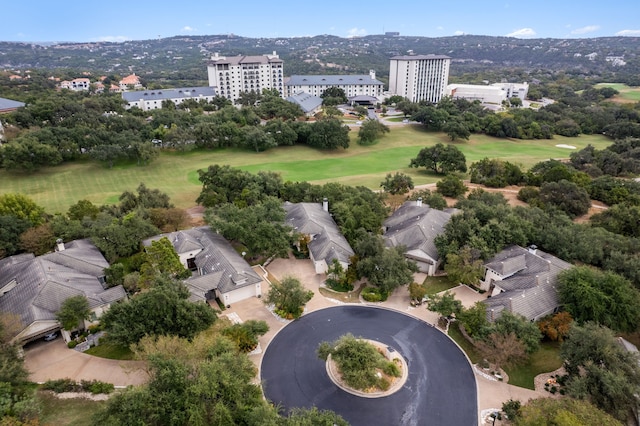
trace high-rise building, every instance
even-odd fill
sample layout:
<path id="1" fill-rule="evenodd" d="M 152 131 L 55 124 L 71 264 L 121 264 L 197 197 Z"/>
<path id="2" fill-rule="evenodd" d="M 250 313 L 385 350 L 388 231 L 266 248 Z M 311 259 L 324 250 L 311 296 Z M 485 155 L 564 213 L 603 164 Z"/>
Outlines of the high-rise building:
<path id="1" fill-rule="evenodd" d="M 274 50 L 272 55 L 223 57 L 216 53 L 208 63 L 208 74 L 209 86 L 217 87 L 217 93 L 233 101 L 239 98 L 241 93 L 254 91 L 260 93 L 265 89 L 276 89 L 284 97 L 284 85 L 283 62 Z"/>
<path id="2" fill-rule="evenodd" d="M 391 57 L 390 62 L 389 91 L 393 94 L 402 96 L 413 102 L 418 102 L 424 100 L 435 103 L 439 102 L 445 92 L 445 89 L 448 83 L 449 69 L 451 58 L 443 55 L 404 55 Z"/>

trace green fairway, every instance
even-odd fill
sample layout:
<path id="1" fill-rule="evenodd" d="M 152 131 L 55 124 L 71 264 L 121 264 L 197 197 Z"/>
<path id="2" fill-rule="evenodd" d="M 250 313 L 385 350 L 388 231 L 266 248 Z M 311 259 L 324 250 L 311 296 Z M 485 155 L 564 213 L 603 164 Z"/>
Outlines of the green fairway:
<path id="1" fill-rule="evenodd" d="M 600 83 L 595 85 L 595 88 L 599 88 L 608 87 L 612 88 L 618 91 L 620 94 L 615 96 L 625 100 L 639 102 L 640 100 L 640 87 L 632 87 L 625 84 L 619 83 Z"/>
<path id="2" fill-rule="evenodd" d="M 201 188 L 197 171 L 213 164 L 226 164 L 253 172 L 264 170 L 279 172 L 285 180 L 321 183 L 333 181 L 377 189 L 387 173 L 399 171 L 409 174 L 416 184 L 432 183 L 439 179 L 421 169 L 412 169 L 407 166 L 423 147 L 449 142 L 447 136 L 441 133 L 426 132 L 416 125 L 395 127 L 375 145 L 364 147 L 356 143 L 357 131 L 351 131 L 351 146 L 348 150 L 320 151 L 304 146 L 282 147 L 259 153 L 233 149 L 180 153 L 164 152 L 149 166 L 123 165 L 109 169 L 95 162 L 79 162 L 46 169 L 30 174 L 0 171 L 0 193 L 18 192 L 30 196 L 49 213 L 64 212 L 79 199 L 87 199 L 97 204 L 116 203 L 120 194 L 126 190 L 133 190 L 143 181 L 149 188 L 157 188 L 167 193 L 176 206 L 185 208 L 193 206 Z M 575 138 L 556 137 L 551 140 L 519 140 L 499 139 L 482 135 L 472 135 L 469 141 L 454 144 L 466 155 L 468 164 L 486 157 L 506 159 L 528 168 L 537 162 L 551 158 L 567 158 L 572 150 L 554 146 L 558 144 L 572 145 L 579 149 L 591 144 L 600 150 L 612 142 L 601 135 L 588 135 Z"/>

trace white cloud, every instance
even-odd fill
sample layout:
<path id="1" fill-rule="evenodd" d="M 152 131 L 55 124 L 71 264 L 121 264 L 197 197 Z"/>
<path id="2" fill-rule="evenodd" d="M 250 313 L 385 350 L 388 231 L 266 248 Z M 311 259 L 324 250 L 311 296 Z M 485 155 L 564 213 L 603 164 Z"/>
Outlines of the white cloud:
<path id="1" fill-rule="evenodd" d="M 131 38 L 127 36 L 103 36 L 93 39 L 93 41 L 112 42 L 118 43 L 123 42 L 129 40 L 131 40 Z"/>
<path id="2" fill-rule="evenodd" d="M 442 30 L 445 28 L 441 26 L 439 26 L 435 28 L 438 30 Z"/>
<path id="3" fill-rule="evenodd" d="M 522 37 L 531 37 L 536 35 L 536 32 L 531 28 L 523 28 L 514 31 L 505 35 L 508 37 L 517 37 L 515 38 Z"/>
<path id="4" fill-rule="evenodd" d="M 455 31 L 453 34 L 456 36 L 462 35 L 466 34 L 462 31 L 460 30 Z"/>
<path id="5" fill-rule="evenodd" d="M 617 36 L 640 36 L 640 30 L 621 30 L 614 34 Z"/>
<path id="6" fill-rule="evenodd" d="M 347 31 L 347 37 L 359 37 L 367 35 L 367 31 L 364 29 L 360 29 L 356 27 L 353 28 Z"/>
<path id="7" fill-rule="evenodd" d="M 198 30 L 189 26 L 185 26 L 180 30 L 183 32 L 194 32 Z"/>
<path id="8" fill-rule="evenodd" d="M 571 31 L 571 34 L 578 35 L 589 33 L 596 31 L 600 29 L 600 25 L 589 25 L 591 26 L 587 26 L 575 29 Z"/>

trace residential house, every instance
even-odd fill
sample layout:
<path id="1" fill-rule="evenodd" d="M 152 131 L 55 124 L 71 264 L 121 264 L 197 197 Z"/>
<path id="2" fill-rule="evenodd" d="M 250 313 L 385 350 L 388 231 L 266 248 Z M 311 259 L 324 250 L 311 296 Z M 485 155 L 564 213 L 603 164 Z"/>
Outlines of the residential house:
<path id="1" fill-rule="evenodd" d="M 441 261 L 435 243 L 435 238 L 442 233 L 452 214 L 456 213 L 457 209 L 437 210 L 423 203 L 420 197 L 417 201 L 407 201 L 401 206 L 384 222 L 383 227 L 385 244 L 390 247 L 404 246 L 407 250 L 405 254 L 406 258 L 415 262 L 420 271 L 429 275 L 434 275 L 440 266 Z"/>
<path id="2" fill-rule="evenodd" d="M 16 110 L 21 107 L 25 107 L 25 103 L 4 98 L 0 98 L 0 113 L 8 113 Z"/>
<path id="3" fill-rule="evenodd" d="M 170 240 L 184 267 L 193 271 L 193 275 L 184 281 L 191 294 L 190 301 L 206 301 L 218 299 L 226 306 L 253 297 L 261 297 L 262 291 L 263 278 L 238 254 L 228 241 L 205 226 L 155 236 L 142 242 L 144 246 L 150 246 L 152 242 L 166 237 Z"/>
<path id="4" fill-rule="evenodd" d="M 0 259 L 0 312 L 13 315 L 21 321 L 20 330 L 13 340 L 23 344 L 40 338 L 62 327 L 55 317 L 65 299 L 75 296 L 86 296 L 92 313 L 91 320 L 85 322 L 85 326 L 98 319 L 112 304 L 126 298 L 126 294 L 122 286 L 106 288 L 104 268 L 110 266 L 99 250 L 88 240 L 78 240 L 65 244 L 60 239 L 55 252 L 36 257 L 32 254 L 21 254 Z M 63 335 L 67 341 L 70 333 L 63 331 Z"/>
<path id="5" fill-rule="evenodd" d="M 376 79 L 376 75 L 374 70 L 370 70 L 369 75 L 293 75 L 285 79 L 286 93 L 290 96 L 296 93 L 303 92 L 316 96 L 321 96 L 329 87 L 336 87 L 342 89 L 347 97 L 352 97 L 360 95 L 364 95 L 377 98 L 383 95 L 384 83 Z"/>
<path id="6" fill-rule="evenodd" d="M 490 321 L 497 319 L 504 310 L 521 315 L 532 321 L 536 321 L 547 315 L 557 312 L 559 305 L 557 290 L 557 277 L 561 272 L 570 268 L 571 264 L 531 246 L 527 249 L 514 245 L 506 248 L 496 255 L 485 264 L 485 275 L 480 284 L 480 288 L 489 292 L 491 296 L 484 301 L 487 311 L 487 316 Z"/>
<path id="7" fill-rule="evenodd" d="M 213 87 L 190 87 L 186 88 L 165 89 L 155 90 L 129 91 L 122 92 L 122 97 L 127 103 L 126 108 L 137 107 L 144 111 L 162 108 L 163 101 L 170 101 L 177 105 L 179 105 L 186 100 L 190 99 L 198 101 L 203 100 L 209 102 L 213 100 L 216 96 L 216 89 Z"/>
<path id="8" fill-rule="evenodd" d="M 299 105 L 304 112 L 306 116 L 312 116 L 318 112 L 319 112 L 322 106 L 323 100 L 322 98 L 304 92 L 300 92 L 286 98 L 286 100 L 293 103 Z"/>
<path id="9" fill-rule="evenodd" d="M 60 82 L 59 87 L 62 89 L 66 89 L 74 91 L 82 91 L 89 90 L 91 82 L 89 78 L 77 78 L 70 81 L 67 80 Z"/>
<path id="10" fill-rule="evenodd" d="M 292 227 L 295 232 L 308 237 L 309 241 L 307 245 L 310 257 L 313 262 L 317 274 L 327 273 L 329 267 L 336 259 L 345 270 L 349 267 L 354 251 L 340 231 L 328 210 L 328 200 L 324 199 L 322 205 L 318 203 L 294 203 L 286 202 L 284 206 L 286 213 L 286 224 Z"/>
<path id="11" fill-rule="evenodd" d="M 119 83 L 120 88 L 123 92 L 131 89 L 131 88 L 135 90 L 144 88 L 141 83 L 140 78 L 134 73 L 130 75 L 122 78 Z"/>

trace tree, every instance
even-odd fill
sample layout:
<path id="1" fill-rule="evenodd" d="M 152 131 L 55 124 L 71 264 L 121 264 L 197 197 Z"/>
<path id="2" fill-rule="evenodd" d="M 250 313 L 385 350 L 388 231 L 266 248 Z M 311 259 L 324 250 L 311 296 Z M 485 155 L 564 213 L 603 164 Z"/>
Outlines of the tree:
<path id="1" fill-rule="evenodd" d="M 412 282 L 409 286 L 409 294 L 411 300 L 420 304 L 425 297 L 427 295 L 428 291 L 425 285 L 416 283 L 417 282 Z"/>
<path id="2" fill-rule="evenodd" d="M 447 134 L 452 142 L 454 142 L 459 139 L 468 140 L 471 133 L 467 126 L 464 122 L 457 120 L 449 120 L 442 126 L 442 130 Z"/>
<path id="3" fill-rule="evenodd" d="M 72 205 L 68 210 L 67 215 L 69 219 L 74 220 L 81 220 L 87 217 L 91 219 L 95 219 L 100 210 L 100 209 L 88 200 L 83 199 Z"/>
<path id="4" fill-rule="evenodd" d="M 105 277 L 107 283 L 109 287 L 113 287 L 119 285 L 123 285 L 125 276 L 125 266 L 121 263 L 114 263 L 109 267 L 104 269 Z"/>
<path id="5" fill-rule="evenodd" d="M 493 328 L 496 333 L 504 336 L 513 333 L 524 346 L 527 356 L 537 351 L 540 345 L 541 333 L 537 325 L 520 315 L 505 311 L 501 313 L 499 318 L 494 321 Z"/>
<path id="6" fill-rule="evenodd" d="M 284 224 L 285 214 L 282 204 L 279 200 L 273 197 L 269 197 L 262 202 L 242 208 L 234 204 L 226 204 L 205 213 L 205 221 L 228 240 L 239 242 L 247 248 L 247 253 L 251 258 L 268 257 L 273 255 L 280 256 L 285 256 L 291 246 L 292 238 L 289 227 Z"/>
<path id="7" fill-rule="evenodd" d="M 431 147 L 424 148 L 418 153 L 417 157 L 411 160 L 409 167 L 423 167 L 437 174 L 446 174 L 458 171 L 463 172 L 467 172 L 466 159 L 464 155 L 458 148 L 453 145 L 445 145 L 439 143 Z"/>
<path id="8" fill-rule="evenodd" d="M 281 316 L 293 318 L 298 318 L 302 313 L 304 305 L 311 300 L 314 295 L 312 291 L 305 289 L 298 279 L 291 277 L 285 277 L 279 282 L 273 282 L 267 296 L 264 300 L 264 304 L 271 304 L 275 306 L 276 311 L 281 311 Z"/>
<path id="9" fill-rule="evenodd" d="M 24 137 L 19 137 L 15 140 L 0 147 L 0 158 L 2 158 L 2 166 L 7 169 L 13 170 L 30 171 L 36 170 L 42 167 L 50 166 L 54 166 L 62 162 L 62 157 L 56 148 L 46 144 L 41 143 L 31 135 Z"/>
<path id="10" fill-rule="evenodd" d="M 340 147 L 347 149 L 349 146 L 349 138 L 348 134 L 349 130 L 348 126 L 342 124 L 340 120 L 333 118 L 328 118 L 317 121 L 311 125 L 311 133 L 310 133 L 307 141 L 308 145 L 320 149 L 336 149 Z"/>
<path id="11" fill-rule="evenodd" d="M 450 173 L 445 176 L 436 183 L 437 191 L 443 195 L 443 196 L 455 198 L 465 194 L 467 189 L 461 177 L 454 173 Z"/>
<path id="12" fill-rule="evenodd" d="M 241 137 L 243 140 L 243 146 L 255 150 L 255 152 L 261 152 L 277 146 L 275 140 L 260 127 L 246 126 L 241 129 Z"/>
<path id="13" fill-rule="evenodd" d="M 12 216 L 29 222 L 33 226 L 37 226 L 44 222 L 44 217 L 45 213 L 43 208 L 39 206 L 31 199 L 25 195 L 14 193 L 7 193 L 0 196 L 0 216 Z"/>
<path id="14" fill-rule="evenodd" d="M 444 197 L 439 193 L 435 191 L 431 191 L 427 189 L 413 191 L 407 200 L 415 201 L 422 197 L 423 203 L 434 209 L 443 210 L 447 207 L 447 203 Z"/>
<path id="15" fill-rule="evenodd" d="M 140 250 L 140 242 L 145 239 L 159 233 L 159 230 L 150 223 L 142 218 L 137 213 L 132 212 L 121 218 L 115 218 L 106 213 L 102 212 L 97 217 L 96 221 L 92 222 L 90 232 L 92 241 L 104 254 L 107 259 L 112 262 L 121 257 L 128 257 Z"/>
<path id="16" fill-rule="evenodd" d="M 125 346 L 136 343 L 145 336 L 174 335 L 190 339 L 199 332 L 208 328 L 217 319 L 214 312 L 206 303 L 195 303 L 188 300 L 190 294 L 184 285 L 168 277 L 159 276 L 152 287 L 127 301 L 113 305 L 101 318 L 101 323 L 110 341 Z"/>
<path id="17" fill-rule="evenodd" d="M 237 346 L 240 351 L 246 353 L 253 351 L 258 346 L 258 337 L 263 335 L 270 329 L 265 321 L 249 320 L 242 323 L 234 324 L 222 330 L 222 334 L 232 340 Z"/>
<path id="18" fill-rule="evenodd" d="M 447 290 L 445 293 L 433 295 L 427 303 L 427 306 L 429 310 L 436 312 L 445 317 L 451 317 L 454 315 L 459 315 L 462 310 L 462 304 L 460 300 L 455 299 L 455 295 Z"/>
<path id="19" fill-rule="evenodd" d="M 507 368 L 524 362 L 527 358 L 525 346 L 517 337 L 513 332 L 505 334 L 493 332 L 486 338 L 482 340 L 476 340 L 475 346 L 482 355 L 483 358 L 501 368 Z"/>
<path id="20" fill-rule="evenodd" d="M 18 252 L 20 243 L 20 235 L 24 233 L 31 225 L 29 221 L 10 215 L 0 215 L 0 259 L 6 256 L 10 256 Z"/>
<path id="21" fill-rule="evenodd" d="M 400 194 L 404 194 L 408 192 L 414 188 L 414 186 L 412 178 L 404 173 L 397 172 L 392 175 L 391 173 L 387 174 L 385 179 L 380 185 L 385 191 L 393 195 Z"/>
<path id="22" fill-rule="evenodd" d="M 467 333 L 472 337 L 479 339 L 486 337 L 490 332 L 490 325 L 487 319 L 486 309 L 486 305 L 480 301 L 475 303 L 472 307 L 463 309 L 457 316 L 457 320 L 462 323 Z"/>
<path id="23" fill-rule="evenodd" d="M 386 133 L 389 133 L 390 131 L 389 127 L 377 120 L 366 119 L 363 123 L 360 128 L 358 134 L 358 143 L 361 145 L 371 145 L 378 139 Z"/>
<path id="24" fill-rule="evenodd" d="M 567 312 L 579 323 L 584 323 L 588 321 L 592 321 L 616 330 L 629 332 L 636 331 L 640 318 L 640 292 L 625 278 L 612 272 L 603 272 L 588 266 L 577 266 L 560 273 L 558 277 L 558 287 L 559 297 Z"/>
<path id="25" fill-rule="evenodd" d="M 325 281 L 326 285 L 330 288 L 337 291 L 349 291 L 353 289 L 353 285 L 349 282 L 347 274 L 342 265 L 338 259 L 333 259 L 332 263 L 328 267 L 327 273 L 327 277 Z"/>
<path id="26" fill-rule="evenodd" d="M 323 106 L 333 106 L 346 103 L 348 101 L 345 93 L 343 89 L 338 87 L 333 86 L 324 90 L 320 96 L 323 100 Z"/>
<path id="27" fill-rule="evenodd" d="M 586 214 L 591 206 L 591 202 L 589 195 L 585 189 L 580 187 L 574 183 L 566 180 L 561 180 L 558 182 L 546 182 L 541 186 L 539 198 L 543 205 L 555 207 L 566 213 L 571 217 L 580 216 Z"/>
<path id="28" fill-rule="evenodd" d="M 89 319 L 91 312 L 89 302 L 86 297 L 82 295 L 79 295 L 68 298 L 62 302 L 60 308 L 56 314 L 56 318 L 61 324 L 64 329 L 70 331 L 79 328 L 84 329 L 83 321 Z"/>
<path id="29" fill-rule="evenodd" d="M 575 398 L 588 401 L 622 421 L 627 421 L 638 408 L 638 396 L 640 392 L 640 367 L 637 354 L 628 351 L 618 343 L 614 335 L 610 329 L 593 323 L 587 323 L 583 326 L 573 325 L 566 340 L 562 344 L 560 354 L 565 361 L 564 365 L 568 375 L 567 384 L 567 392 Z"/>
<path id="30" fill-rule="evenodd" d="M 33 253 L 38 256 L 49 252 L 53 249 L 56 238 L 49 223 L 45 223 L 36 227 L 28 228 L 25 232 L 20 235 L 20 240 L 19 247 L 28 252 Z"/>
<path id="31" fill-rule="evenodd" d="M 183 266 L 177 253 L 171 242 L 167 237 L 162 237 L 161 239 L 151 242 L 150 246 L 146 246 L 144 255 L 145 263 L 141 268 L 143 275 L 148 274 L 152 276 L 156 274 L 166 274 L 173 277 L 181 278 L 185 278 L 191 275 L 189 271 Z M 150 270 L 154 272 L 152 274 Z"/>
<path id="32" fill-rule="evenodd" d="M 415 262 L 408 260 L 405 256 L 406 249 L 402 246 L 385 249 L 373 256 L 361 259 L 357 264 L 357 270 L 359 275 L 367 278 L 370 284 L 378 288 L 385 297 L 395 289 L 401 286 L 410 284 L 413 280 L 413 275 L 418 269 Z"/>
<path id="33" fill-rule="evenodd" d="M 446 255 L 445 271 L 450 282 L 454 284 L 468 284 L 473 286 L 477 286 L 479 281 L 484 275 L 484 268 L 482 260 L 476 256 L 474 254 L 470 247 L 465 245 L 459 252 L 453 252 Z"/>

